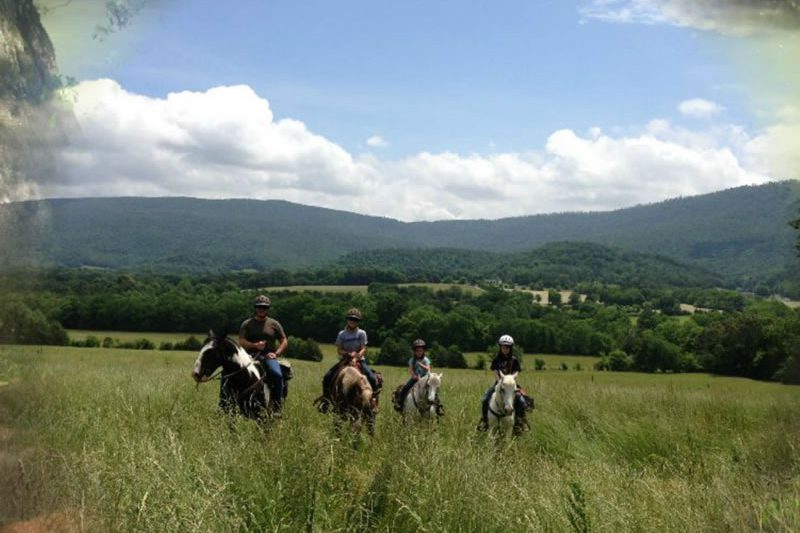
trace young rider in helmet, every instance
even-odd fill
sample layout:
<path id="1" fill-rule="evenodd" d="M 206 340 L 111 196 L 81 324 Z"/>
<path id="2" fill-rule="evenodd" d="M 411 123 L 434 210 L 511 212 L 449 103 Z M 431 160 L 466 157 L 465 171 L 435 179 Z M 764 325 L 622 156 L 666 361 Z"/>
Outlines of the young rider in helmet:
<path id="1" fill-rule="evenodd" d="M 286 335 L 280 323 L 276 320 L 267 316 L 271 303 L 270 298 L 264 295 L 258 295 L 254 302 L 254 316 L 246 320 L 241 324 L 239 334 L 239 345 L 263 363 L 270 378 L 273 393 L 272 403 L 276 412 L 280 414 L 284 393 L 284 384 L 282 371 L 277 358 L 286 351 L 288 344 Z M 276 348 L 276 340 L 279 342 Z"/>
<path id="2" fill-rule="evenodd" d="M 323 378 L 323 394 L 322 399 L 323 405 L 330 402 L 333 377 L 342 363 L 349 359 L 357 363 L 368 380 L 373 391 L 377 392 L 377 381 L 374 373 L 367 365 L 365 356 L 367 341 L 367 333 L 358 327 L 359 323 L 362 319 L 362 314 L 358 308 L 351 308 L 346 314 L 346 327 L 338 333 L 335 343 L 340 360 L 327 371 Z M 373 395 L 373 408 L 375 408 L 375 395 Z M 327 405 L 321 408 L 327 411 Z"/>
<path id="3" fill-rule="evenodd" d="M 491 363 L 491 369 L 495 374 L 495 383 L 485 391 L 482 401 L 482 419 L 477 429 L 485 432 L 488 428 L 488 417 L 489 403 L 493 392 L 497 383 L 500 379 L 500 372 L 506 375 L 521 371 L 521 365 L 519 359 L 513 355 L 514 340 L 511 336 L 506 334 L 501 336 L 498 341 L 498 353 Z M 524 407 L 518 395 L 515 395 L 514 404 L 515 415 L 517 418 L 524 416 Z"/>
<path id="4" fill-rule="evenodd" d="M 410 377 L 397 396 L 395 408 L 399 411 L 401 410 L 407 394 L 418 380 L 426 376 L 431 371 L 431 361 L 425 354 L 426 342 L 421 339 L 416 339 L 413 343 L 413 356 L 408 361 Z"/>

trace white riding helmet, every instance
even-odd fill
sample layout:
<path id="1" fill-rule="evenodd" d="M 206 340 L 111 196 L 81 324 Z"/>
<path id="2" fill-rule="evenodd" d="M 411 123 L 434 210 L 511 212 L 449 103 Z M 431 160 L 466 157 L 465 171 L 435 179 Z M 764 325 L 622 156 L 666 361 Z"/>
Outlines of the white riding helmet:
<path id="1" fill-rule="evenodd" d="M 512 337 L 511 336 L 506 334 L 501 336 L 498 341 L 498 345 L 503 345 L 512 346 L 514 345 L 514 341 Z"/>

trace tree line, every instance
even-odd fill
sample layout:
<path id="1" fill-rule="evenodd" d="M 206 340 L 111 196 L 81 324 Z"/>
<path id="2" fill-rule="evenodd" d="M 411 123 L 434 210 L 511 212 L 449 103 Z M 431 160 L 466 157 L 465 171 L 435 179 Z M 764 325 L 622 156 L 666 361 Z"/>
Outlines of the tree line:
<path id="1" fill-rule="evenodd" d="M 748 300 L 736 292 L 697 288 L 632 288 L 591 283 L 580 286 L 588 297 L 546 306 L 536 303 L 529 293 L 488 285 L 477 295 L 457 287 L 436 291 L 425 287 L 372 283 L 366 292 L 340 293 L 273 291 L 271 315 L 280 321 L 289 336 L 324 343 L 332 343 L 343 324 L 343 311 L 355 305 L 366 314 L 362 326 L 368 332 L 371 347 L 385 347 L 382 364 L 403 364 L 411 341 L 420 337 L 437 344 L 441 362 L 455 366 L 464 365 L 456 354 L 466 351 L 491 352 L 498 335 L 510 333 L 524 352 L 602 356 L 601 368 L 655 372 L 705 371 L 763 379 L 797 380 L 800 313 L 774 301 Z M 211 328 L 237 331 L 241 321 L 250 315 L 252 299 L 261 290 L 220 278 L 216 279 L 95 272 L 73 269 L 58 269 L 33 275 L 20 273 L 0 275 L 0 289 L 7 297 L 0 306 L 0 334 L 5 342 L 63 344 L 68 341 L 64 329 L 180 332 L 197 333 Z M 670 316 L 680 312 L 676 302 L 689 302 L 714 310 L 678 320 Z"/>

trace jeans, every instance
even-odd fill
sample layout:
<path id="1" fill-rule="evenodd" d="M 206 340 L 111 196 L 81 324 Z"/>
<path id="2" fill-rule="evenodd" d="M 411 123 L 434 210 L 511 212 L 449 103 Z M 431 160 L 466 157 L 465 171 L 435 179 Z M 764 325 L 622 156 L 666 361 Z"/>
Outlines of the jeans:
<path id="1" fill-rule="evenodd" d="M 402 401 L 413 387 L 417 380 L 410 378 L 405 384 L 402 389 L 400 393 L 400 400 Z"/>
<path id="2" fill-rule="evenodd" d="M 271 391 L 273 393 L 272 402 L 279 406 L 282 404 L 283 398 L 284 384 L 282 371 L 279 363 L 277 359 L 267 359 L 269 358 L 263 360 L 268 375 L 267 380 L 272 384 Z"/>

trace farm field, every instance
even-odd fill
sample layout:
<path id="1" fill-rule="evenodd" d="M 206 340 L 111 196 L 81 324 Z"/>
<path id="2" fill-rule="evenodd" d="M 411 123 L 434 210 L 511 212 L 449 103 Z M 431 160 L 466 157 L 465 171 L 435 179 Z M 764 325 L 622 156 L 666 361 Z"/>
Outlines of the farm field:
<path id="1" fill-rule="evenodd" d="M 78 530 L 151 531 L 676 531 L 790 531 L 800 526 L 800 387 L 702 375 L 658 375 L 552 371 L 523 373 L 519 381 L 535 396 L 537 408 L 530 416 L 534 431 L 512 441 L 497 441 L 476 432 L 479 396 L 492 379 L 488 371 L 444 369 L 442 397 L 447 413 L 437 427 L 403 427 L 384 395 L 375 438 L 348 435 L 335 439 L 330 418 L 316 413 L 311 404 L 328 363 L 292 361 L 296 371 L 284 417 L 264 432 L 248 420 L 228 425 L 216 410 L 217 383 L 196 386 L 189 376 L 195 353 L 54 347 L 0 346 L 0 525 L 49 515 Z M 404 368 L 383 368 L 388 391 L 405 379 Z"/>
<path id="2" fill-rule="evenodd" d="M 93 336 L 101 341 L 107 337 L 124 342 L 133 341 L 144 338 L 150 340 L 157 347 L 163 342 L 168 342 L 172 343 L 185 341 L 189 336 L 194 336 L 201 341 L 205 338 L 208 332 L 203 332 L 194 334 L 188 333 L 141 332 L 80 330 L 70 329 L 67 332 L 70 340 L 85 341 L 89 336 Z"/>
<path id="3" fill-rule="evenodd" d="M 137 340 L 142 338 L 150 340 L 157 347 L 163 342 L 175 342 L 184 341 L 192 334 L 184 333 L 140 332 L 75 330 L 67 330 L 70 339 L 84 341 L 88 336 L 93 336 L 101 340 L 107 337 L 124 342 Z M 590 370 L 595 363 L 599 361 L 599 357 L 550 354 L 525 354 L 523 358 L 523 368 L 527 370 L 534 370 L 534 359 L 541 358 L 546 362 L 546 369 L 551 370 L 559 369 L 562 363 L 568 364 L 569 370 L 573 370 L 576 364 L 580 364 L 583 370 Z M 320 344 L 324 359 L 327 364 L 333 364 L 337 358 L 336 350 L 334 344 Z M 474 366 L 479 356 L 483 356 L 486 361 L 487 367 L 491 360 L 489 354 L 478 352 L 468 352 L 464 354 L 470 367 Z M 201 341 L 205 338 L 206 333 L 198 333 L 193 335 Z M 369 352 L 374 352 L 378 348 L 371 347 Z"/>
<path id="4" fill-rule="evenodd" d="M 366 293 L 368 289 L 368 285 L 295 285 L 293 286 L 278 286 L 266 287 L 259 289 L 267 293 L 285 291 L 296 292 L 308 292 L 313 291 L 339 293 Z M 421 283 L 401 283 L 396 285 L 403 287 L 424 287 L 434 291 L 440 291 L 458 288 L 469 294 L 479 294 L 484 291 L 478 287 L 470 285 L 449 283 Z"/>

